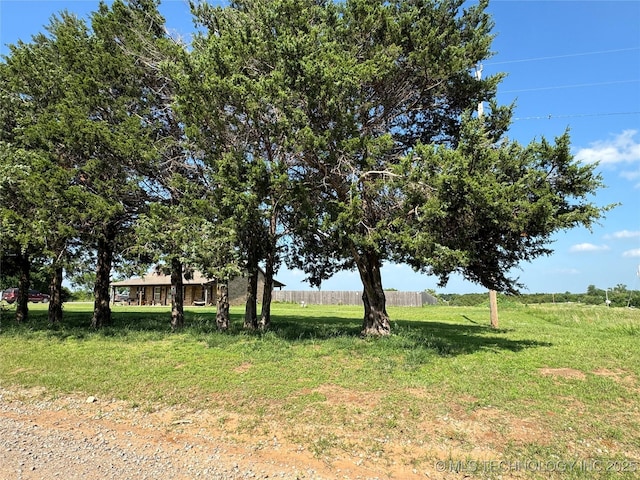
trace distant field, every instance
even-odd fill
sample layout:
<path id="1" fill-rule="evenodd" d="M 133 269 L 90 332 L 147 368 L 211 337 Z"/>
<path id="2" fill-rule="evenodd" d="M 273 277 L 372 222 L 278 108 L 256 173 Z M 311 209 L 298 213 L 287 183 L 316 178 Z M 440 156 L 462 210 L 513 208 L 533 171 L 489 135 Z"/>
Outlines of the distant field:
<path id="1" fill-rule="evenodd" d="M 31 322 L 15 326 L 11 311 L 3 313 L 0 328 L 0 385 L 4 388 L 45 387 L 44 395 L 77 394 L 125 400 L 133 407 L 151 412 L 166 406 L 206 411 L 218 418 L 219 434 L 239 442 L 254 442 L 261 449 L 274 437 L 303 448 L 329 463 L 357 457 L 383 475 L 385 471 L 433 471 L 436 467 L 478 478 L 490 478 L 476 466 L 496 462 L 502 473 L 529 478 L 637 478 L 640 473 L 640 310 L 575 305 L 501 306 L 499 331 L 488 328 L 489 313 L 486 307 L 455 307 L 391 308 L 393 336 L 380 339 L 359 338 L 361 307 L 273 305 L 273 329 L 264 333 L 242 331 L 242 309 L 232 309 L 232 329 L 225 334 L 215 331 L 215 309 L 189 308 L 184 332 L 171 334 L 167 307 L 114 307 L 114 325 L 95 333 L 88 328 L 92 304 L 65 304 L 65 323 L 55 328 L 46 324 L 46 305 L 30 305 Z"/>

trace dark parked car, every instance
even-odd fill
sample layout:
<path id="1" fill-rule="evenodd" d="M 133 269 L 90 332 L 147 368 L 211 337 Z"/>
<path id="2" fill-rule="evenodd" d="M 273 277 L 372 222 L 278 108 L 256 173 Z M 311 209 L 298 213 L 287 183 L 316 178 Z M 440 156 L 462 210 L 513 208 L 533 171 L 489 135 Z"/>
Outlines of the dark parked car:
<path id="1" fill-rule="evenodd" d="M 35 290 L 29 290 L 28 297 L 28 301 L 41 303 L 45 303 L 49 301 L 49 295 L 41 293 Z M 17 299 L 19 290 L 16 288 L 12 288 L 5 290 L 2 294 L 2 299 L 9 303 L 14 303 Z"/>

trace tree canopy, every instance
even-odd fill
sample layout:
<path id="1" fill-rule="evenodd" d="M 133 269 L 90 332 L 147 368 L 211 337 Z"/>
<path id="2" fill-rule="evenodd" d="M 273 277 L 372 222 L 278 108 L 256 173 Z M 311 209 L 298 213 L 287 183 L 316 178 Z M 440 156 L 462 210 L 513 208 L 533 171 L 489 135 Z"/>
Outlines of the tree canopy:
<path id="1" fill-rule="evenodd" d="M 476 66 L 491 56 L 492 24 L 485 0 L 471 6 L 462 0 L 436 2 L 424 0 L 349 0 L 342 2 L 306 0 L 238 0 L 220 8 L 192 1 L 193 20 L 201 27 L 190 46 L 175 42 L 167 33 L 156 0 L 115 1 L 111 6 L 100 4 L 89 25 L 67 13 L 53 19 L 45 33 L 12 48 L 1 64 L 3 114 L 0 175 L 3 192 L 37 190 L 36 205 L 21 204 L 46 225 L 46 236 L 36 222 L 23 222 L 9 233 L 3 226 L 3 244 L 25 253 L 29 244 L 54 264 L 71 240 L 97 253 L 95 327 L 108 323 L 108 277 L 119 249 L 170 264 L 175 272 L 188 263 L 220 276 L 242 271 L 248 276 L 245 326 L 268 328 L 270 296 L 265 294 L 258 320 L 256 291 L 257 269 L 264 265 L 268 287 L 281 263 L 304 270 L 310 283 L 317 286 L 341 269 L 357 269 L 363 286 L 363 335 L 385 335 L 391 332 L 380 269 L 385 261 L 402 262 L 446 282 L 453 271 L 488 288 L 514 293 L 520 284 L 509 273 L 522 263 L 550 253 L 550 237 L 559 230 L 591 225 L 606 211 L 591 201 L 602 182 L 593 165 L 580 165 L 571 157 L 569 133 L 523 145 L 507 138 L 513 106 L 500 106 L 495 99 L 502 75 L 476 78 Z M 9 203 L 3 204 L 2 222 L 10 222 Z M 489 106 L 484 116 L 474 113 L 480 102 Z M 195 228 L 207 233 L 196 239 L 191 233 Z M 172 322 L 179 325 L 179 310 Z"/>

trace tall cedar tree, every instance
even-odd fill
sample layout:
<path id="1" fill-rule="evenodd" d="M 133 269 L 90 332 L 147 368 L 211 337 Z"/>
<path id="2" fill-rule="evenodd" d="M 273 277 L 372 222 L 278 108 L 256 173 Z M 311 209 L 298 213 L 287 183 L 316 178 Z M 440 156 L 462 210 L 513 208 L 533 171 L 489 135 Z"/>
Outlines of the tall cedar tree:
<path id="1" fill-rule="evenodd" d="M 196 267 L 211 278 L 225 279 L 238 274 L 233 243 L 236 233 L 228 228 L 226 219 L 220 217 L 215 197 L 216 185 L 210 181 L 209 170 L 184 130 L 184 123 L 176 102 L 178 80 L 188 61 L 188 55 L 184 46 L 166 32 L 164 19 L 158 10 L 158 2 L 154 0 L 135 0 L 127 3 L 119 1 L 113 3 L 105 26 L 117 38 L 122 51 L 134 58 L 140 68 L 137 79 L 142 86 L 148 110 L 144 119 L 145 130 L 153 140 L 153 150 L 149 152 L 148 161 L 139 165 L 138 172 L 145 180 L 145 191 L 149 195 L 150 207 L 138 220 L 135 230 L 137 243 L 129 252 L 156 263 L 156 268 L 171 274 L 172 294 L 171 324 L 173 331 L 182 328 L 184 321 L 183 279 L 189 277 Z M 221 330 L 229 326 L 228 296 L 220 289 L 217 325 Z M 109 10 L 105 7 L 101 7 L 106 14 Z"/>
<path id="2" fill-rule="evenodd" d="M 289 2 L 256 0 L 236 2 L 225 8 L 212 8 L 205 4 L 194 5 L 195 18 L 208 29 L 195 38 L 183 101 L 191 115 L 193 130 L 199 140 L 213 173 L 220 216 L 233 221 L 239 242 L 237 247 L 243 258 L 242 264 L 247 276 L 247 289 L 244 324 L 248 328 L 268 328 L 271 320 L 270 312 L 273 278 L 280 264 L 282 228 L 281 215 L 289 203 L 289 171 L 294 153 L 291 133 L 295 131 L 292 104 L 289 95 L 286 50 L 291 39 L 272 28 L 279 19 L 274 14 L 281 4 Z M 265 283 L 260 318 L 257 312 L 257 291 L 259 264 L 264 261 Z"/>
<path id="3" fill-rule="evenodd" d="M 558 137 L 554 146 L 544 140 L 522 147 L 504 137 L 511 117 L 511 107 L 497 107 L 495 93 L 500 76 L 477 81 L 472 73 L 475 65 L 489 56 L 491 20 L 485 11 L 486 1 L 462 11 L 462 2 L 376 2 L 363 0 L 343 3 L 335 20 L 335 33 L 341 44 L 337 54 L 340 84 L 346 83 L 346 95 L 338 97 L 336 111 L 342 114 L 338 134 L 322 135 L 323 129 L 332 126 L 313 110 L 310 117 L 320 120 L 313 139 L 327 138 L 329 169 L 325 159 L 318 163 L 317 173 L 331 188 L 323 189 L 330 207 L 318 214 L 324 231 L 347 259 L 350 254 L 360 274 L 364 287 L 363 299 L 365 307 L 362 334 L 383 335 L 390 331 L 380 273 L 383 260 L 403 261 L 424 272 L 438 275 L 444 284 L 453 271 L 488 288 L 512 293 L 518 285 L 508 275 L 511 269 L 526 261 L 551 252 L 547 245 L 553 232 L 580 225 L 589 226 L 606 211 L 589 202 L 589 198 L 601 185 L 601 180 L 594 172 L 594 166 L 579 166 L 570 155 L 568 134 Z M 489 101 L 490 112 L 479 119 L 470 117 L 479 101 Z M 333 172 L 343 172 L 342 182 Z M 326 112 L 322 102 L 317 110 Z"/>
<path id="4" fill-rule="evenodd" d="M 148 153 L 147 161 L 137 165 L 138 172 L 145 180 L 145 188 L 153 207 L 146 212 L 136 228 L 138 243 L 131 251 L 156 262 L 160 269 L 170 272 L 172 281 L 172 304 L 171 323 L 173 331 L 182 328 L 184 321 L 183 276 L 189 274 L 184 265 L 192 262 L 187 257 L 188 243 L 197 239 L 194 232 L 199 230 L 198 216 L 201 210 L 194 205 L 203 195 L 202 167 L 191 150 L 175 105 L 175 88 L 170 66 L 181 62 L 186 49 L 169 35 L 165 27 L 165 20 L 158 10 L 159 1 L 153 0 L 134 0 L 127 3 L 117 0 L 109 8 L 102 4 L 100 11 L 102 15 L 99 31 L 117 40 L 121 52 L 135 61 L 137 68 L 135 81 L 139 83 L 147 108 L 142 120 L 146 132 L 153 140 L 153 147 Z"/>
<path id="5" fill-rule="evenodd" d="M 58 17 L 54 17 L 47 29 L 49 34 L 34 36 L 34 42 L 38 47 L 38 56 L 26 56 L 26 61 L 17 66 L 25 71 L 29 89 L 25 96 L 38 107 L 30 123 L 21 125 L 23 138 L 29 142 L 29 146 L 46 152 L 58 168 L 65 170 L 70 177 L 69 186 L 78 191 L 82 206 L 74 215 L 73 219 L 77 234 L 87 246 L 97 250 L 96 284 L 94 289 L 95 301 L 92 327 L 98 328 L 110 323 L 109 288 L 111 269 L 115 251 L 123 229 L 129 227 L 141 209 L 145 207 L 145 196 L 136 168 L 143 159 L 150 143 L 140 120 L 146 108 L 143 93 L 137 81 L 137 69 L 134 59 L 124 54 L 113 35 L 99 29 L 92 32 L 84 22 L 64 12 Z M 46 73 L 48 89 L 39 88 L 36 80 L 38 71 Z M 95 13 L 91 20 L 98 26 L 105 14 L 103 5 L 102 14 Z"/>
<path id="6" fill-rule="evenodd" d="M 33 225 L 30 219 L 37 207 L 29 199 L 29 181 L 32 177 L 30 165 L 33 161 L 33 153 L 19 147 L 16 130 L 18 124 L 19 96 L 15 94 L 10 77 L 11 69 L 5 64 L 1 64 L 0 113 L 0 200 L 0 268 L 2 274 L 10 270 L 17 278 L 19 291 L 16 306 L 15 320 L 19 323 L 28 321 L 28 298 L 27 294 L 31 280 L 31 269 L 30 254 L 36 246 L 34 242 Z"/>
<path id="7" fill-rule="evenodd" d="M 50 276 L 49 322 L 58 323 L 62 318 L 62 270 L 71 257 L 72 247 L 77 242 L 78 234 L 76 228 L 79 221 L 79 213 L 85 201 L 82 194 L 72 183 L 72 177 L 66 169 L 60 167 L 55 152 L 48 148 L 34 133 L 33 120 L 42 116 L 52 102 L 59 98 L 60 71 L 55 69 L 42 69 L 43 66 L 57 63 L 57 53 L 48 38 L 42 35 L 36 35 L 31 43 L 20 43 L 10 46 L 10 52 L 2 66 L 2 152 L 0 161 L 7 170 L 0 192 L 3 214 L 2 243 L 5 247 L 13 244 L 14 253 L 23 260 L 18 263 L 28 270 L 32 260 L 49 259 L 46 268 Z M 22 297 L 18 300 L 17 318 L 26 319 L 27 299 L 22 293 L 31 288 L 29 272 L 25 271 L 20 275 L 21 281 L 19 286 Z M 60 22 L 54 19 L 50 28 L 59 28 Z"/>
<path id="8" fill-rule="evenodd" d="M 357 268 L 363 287 L 364 315 L 362 333 L 368 335 L 385 335 L 391 331 L 381 276 L 382 262 L 394 258 L 394 221 L 402 211 L 404 196 L 402 190 L 390 187 L 394 167 L 420 143 L 455 145 L 459 139 L 462 114 L 476 106 L 479 101 L 494 97 L 499 76 L 476 81 L 470 70 L 489 55 L 491 22 L 484 10 L 487 2 L 462 10 L 462 1 L 451 2 L 354 0 L 326 5 L 324 18 L 313 35 L 298 35 L 305 54 L 298 64 L 299 73 L 295 88 L 303 97 L 302 109 L 309 125 L 298 134 L 304 154 L 303 165 L 307 183 L 315 192 L 300 214 L 297 247 L 292 264 L 306 271 L 312 284 L 318 285 L 338 269 Z M 498 128 L 505 128 L 508 109 L 497 108 L 486 117 Z"/>

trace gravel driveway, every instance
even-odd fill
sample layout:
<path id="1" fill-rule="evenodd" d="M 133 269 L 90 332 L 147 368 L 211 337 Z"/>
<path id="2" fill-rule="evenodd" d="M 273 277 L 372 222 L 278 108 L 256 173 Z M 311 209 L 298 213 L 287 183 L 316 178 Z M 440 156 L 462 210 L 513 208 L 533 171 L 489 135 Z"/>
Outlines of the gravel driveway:
<path id="1" fill-rule="evenodd" d="M 176 418 L 177 411 L 166 412 L 161 416 L 137 412 L 117 402 L 102 402 L 98 399 L 62 398 L 42 400 L 42 392 L 6 390 L 0 387 L 0 480 L 38 479 L 84 479 L 88 480 L 197 479 L 258 479 L 262 478 L 305 479 L 336 478 L 332 475 L 324 477 L 312 467 L 299 468 L 284 459 L 292 454 L 278 451 L 277 439 L 269 455 L 259 452 L 252 452 L 241 446 L 217 445 L 215 440 L 206 436 L 204 429 L 197 425 L 198 420 L 185 419 L 162 423 L 159 418 Z"/>

